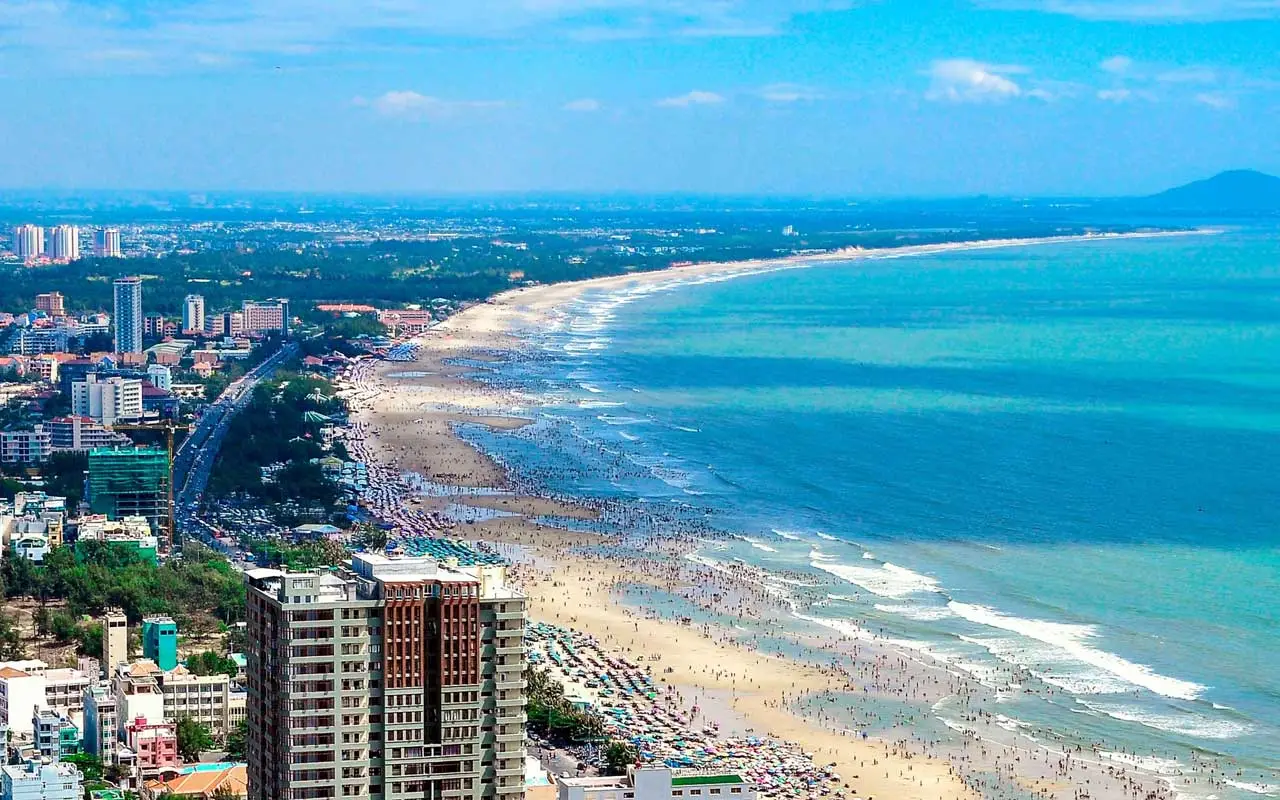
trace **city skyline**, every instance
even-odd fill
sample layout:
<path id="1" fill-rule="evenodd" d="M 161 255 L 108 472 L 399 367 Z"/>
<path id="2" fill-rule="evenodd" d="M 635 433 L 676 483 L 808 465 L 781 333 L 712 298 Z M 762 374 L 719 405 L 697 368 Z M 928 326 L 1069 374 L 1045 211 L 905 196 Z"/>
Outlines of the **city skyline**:
<path id="1" fill-rule="evenodd" d="M 198 2 L 124 9 L 76 1 L 8 13 L 0 80 L 19 105 L 53 94 L 70 98 L 61 115 L 14 115 L 0 123 L 9 188 L 458 193 L 521 191 L 758 193 L 887 196 L 990 194 L 1093 195 L 1144 194 L 1232 167 L 1280 171 L 1274 146 L 1280 79 L 1270 43 L 1280 38 L 1280 4 L 1237 0 L 1091 0 L 936 0 L 922 5 L 900 2 L 591 0 L 394 3 L 357 12 L 337 4 L 247 0 L 228 7 Z M 115 98 L 107 111 L 95 98 Z"/>

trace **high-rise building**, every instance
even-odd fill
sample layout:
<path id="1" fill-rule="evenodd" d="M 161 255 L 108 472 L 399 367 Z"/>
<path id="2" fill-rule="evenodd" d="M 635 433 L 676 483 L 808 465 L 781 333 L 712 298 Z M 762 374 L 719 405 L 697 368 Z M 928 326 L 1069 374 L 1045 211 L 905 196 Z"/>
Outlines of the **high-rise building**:
<path id="1" fill-rule="evenodd" d="M 248 598 L 248 798 L 257 800 L 291 797 L 412 797 L 515 800 L 524 793 L 525 696 L 523 639 L 526 600 L 506 586 L 503 566 L 446 567 L 429 558 L 356 553 L 344 568 L 301 573 L 252 568 L 245 573 Z"/>
<path id="2" fill-rule="evenodd" d="M 88 484 L 90 505 L 93 513 L 106 515 L 111 519 L 120 519 L 130 516 L 145 516 L 156 532 L 167 529 L 169 465 L 166 450 L 154 448 L 129 448 L 107 449 L 92 449 L 89 454 Z"/>
<path id="3" fill-rule="evenodd" d="M 16 256 L 25 261 L 36 259 L 44 254 L 44 229 L 38 225 L 25 224 L 15 228 L 14 233 L 13 250 Z"/>
<path id="4" fill-rule="evenodd" d="M 121 609 L 108 609 L 103 620 L 102 668 L 104 676 L 108 677 L 113 674 L 117 664 L 128 662 L 128 622 L 127 617 Z"/>
<path id="5" fill-rule="evenodd" d="M 245 301 L 242 307 L 244 330 L 251 333 L 281 333 L 287 335 L 289 331 L 289 301 L 285 299 L 273 299 L 264 301 Z"/>
<path id="6" fill-rule="evenodd" d="M 141 277 L 124 277 L 114 280 L 114 300 L 115 352 L 120 353 L 132 352 L 140 354 L 143 350 L 143 318 Z"/>
<path id="7" fill-rule="evenodd" d="M 174 620 L 167 616 L 149 616 L 142 620 L 141 633 L 144 657 L 153 660 L 160 669 L 165 671 L 175 669 L 177 665 L 177 627 Z"/>
<path id="8" fill-rule="evenodd" d="M 203 296 L 196 294 L 188 294 L 184 300 L 182 320 L 182 332 L 195 331 L 203 331 L 205 322 L 205 305 Z"/>
<path id="9" fill-rule="evenodd" d="M 140 379 L 115 376 L 103 377 L 96 374 L 87 374 L 83 381 L 72 382 L 71 405 L 73 414 L 88 417 L 107 427 L 114 425 L 118 421 L 133 421 L 143 418 L 143 387 Z"/>
<path id="10" fill-rule="evenodd" d="M 49 229 L 48 248 L 48 256 L 54 260 L 71 261 L 78 260 L 80 256 L 79 239 L 79 228 L 74 225 L 59 225 Z"/>
<path id="11" fill-rule="evenodd" d="M 66 316 L 64 297 L 61 293 L 56 291 L 37 295 L 35 301 L 36 310 L 46 313 L 49 317 L 57 317 Z"/>
<path id="12" fill-rule="evenodd" d="M 120 233 L 118 229 L 112 228 L 106 228 L 95 231 L 94 244 L 94 254 L 98 257 L 122 258 Z"/>

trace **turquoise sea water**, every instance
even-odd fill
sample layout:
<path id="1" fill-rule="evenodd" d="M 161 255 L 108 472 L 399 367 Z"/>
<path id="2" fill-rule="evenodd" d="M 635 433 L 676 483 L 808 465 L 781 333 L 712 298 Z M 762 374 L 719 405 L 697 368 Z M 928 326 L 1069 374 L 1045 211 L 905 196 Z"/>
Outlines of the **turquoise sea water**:
<path id="1" fill-rule="evenodd" d="M 1183 790 L 1188 796 L 1280 796 L 1280 264 L 1280 236 L 1269 230 L 1189 238 L 1080 243 L 870 261 L 585 296 L 551 333 L 534 336 L 538 357 L 510 363 L 499 375 L 544 403 L 539 424 L 514 434 L 475 435 L 529 480 L 562 492 L 633 500 L 670 524 L 682 515 L 741 538 L 706 553 L 711 559 L 744 558 L 772 570 L 809 572 L 827 581 L 825 598 L 809 599 L 802 615 L 836 630 L 854 619 L 982 679 L 1012 669 L 1054 692 L 1005 698 L 1008 717 L 1111 749 L 1160 758 L 1143 762 L 1168 773 L 1194 768 L 1200 755 L 1225 755 L 1233 765 L 1230 785 Z"/>

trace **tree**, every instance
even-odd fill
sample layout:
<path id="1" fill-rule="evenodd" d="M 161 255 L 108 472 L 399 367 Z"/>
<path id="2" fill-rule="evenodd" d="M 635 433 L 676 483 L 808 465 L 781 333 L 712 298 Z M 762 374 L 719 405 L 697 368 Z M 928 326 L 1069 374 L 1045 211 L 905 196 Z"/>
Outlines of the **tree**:
<path id="1" fill-rule="evenodd" d="M 182 759 L 187 762 L 199 762 L 201 752 L 212 750 L 215 746 L 215 742 L 209 728 L 203 724 L 190 717 L 183 717 L 179 719 L 176 727 L 178 752 Z"/>
<path id="2" fill-rule="evenodd" d="M 223 674 L 234 678 L 238 673 L 238 666 L 235 661 L 228 657 L 212 651 L 206 651 L 189 657 L 186 662 L 186 666 L 192 673 L 202 676 Z"/>
<path id="3" fill-rule="evenodd" d="M 627 768 L 636 763 L 639 754 L 637 748 L 630 743 L 618 740 L 614 740 L 609 744 L 604 753 L 606 772 L 611 775 L 621 775 L 626 774 Z"/>
<path id="4" fill-rule="evenodd" d="M 79 769 L 83 776 L 85 781 L 97 781 L 102 780 L 104 772 L 103 765 L 100 759 L 89 753 L 75 753 L 62 756 L 61 761 L 73 764 Z"/>
<path id="5" fill-rule="evenodd" d="M 0 660 L 8 661 L 15 660 L 22 660 L 26 658 L 26 653 L 20 633 L 14 625 L 13 619 L 7 614 L 0 612 Z M 26 559 L 5 559 L 9 561 Z"/>
<path id="6" fill-rule="evenodd" d="M 248 719 L 239 721 L 235 727 L 227 734 L 225 746 L 226 754 L 229 759 L 240 761 L 245 759 L 248 733 Z"/>

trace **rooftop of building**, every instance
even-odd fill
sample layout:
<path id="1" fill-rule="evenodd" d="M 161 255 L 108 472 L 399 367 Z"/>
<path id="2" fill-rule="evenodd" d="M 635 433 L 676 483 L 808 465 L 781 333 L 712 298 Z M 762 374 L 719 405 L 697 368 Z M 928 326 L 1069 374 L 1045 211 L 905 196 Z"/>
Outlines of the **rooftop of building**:
<path id="1" fill-rule="evenodd" d="M 673 773 L 672 786 L 710 785 L 721 784 L 739 784 L 744 782 L 740 775 L 728 773 L 716 774 L 707 774 L 703 773 L 689 774 L 678 771 Z"/>
<path id="2" fill-rule="evenodd" d="M 458 590 L 485 599 L 519 598 L 523 596 L 506 584 L 505 567 L 498 565 L 469 565 L 445 564 L 434 558 L 396 554 L 354 553 L 350 562 L 337 569 L 291 572 L 274 569 L 259 568 L 247 570 L 245 576 L 251 587 L 286 602 L 319 603 L 383 599 L 383 591 L 400 584 L 452 584 L 476 587 Z"/>
<path id="3" fill-rule="evenodd" d="M 73 764 L 60 762 L 53 763 L 46 759 L 34 759 L 22 764 L 3 765 L 0 769 L 13 780 L 18 782 L 25 781 L 40 780 L 51 772 L 61 779 L 71 779 L 80 780 L 82 776 L 78 769 Z"/>
<path id="4" fill-rule="evenodd" d="M 247 791 L 247 765 L 242 763 L 222 763 L 204 764 L 181 768 L 177 776 L 166 781 L 157 780 L 148 782 L 147 787 L 154 795 L 169 794 L 180 796 L 210 796 L 224 785 L 237 795 L 244 795 Z"/>

